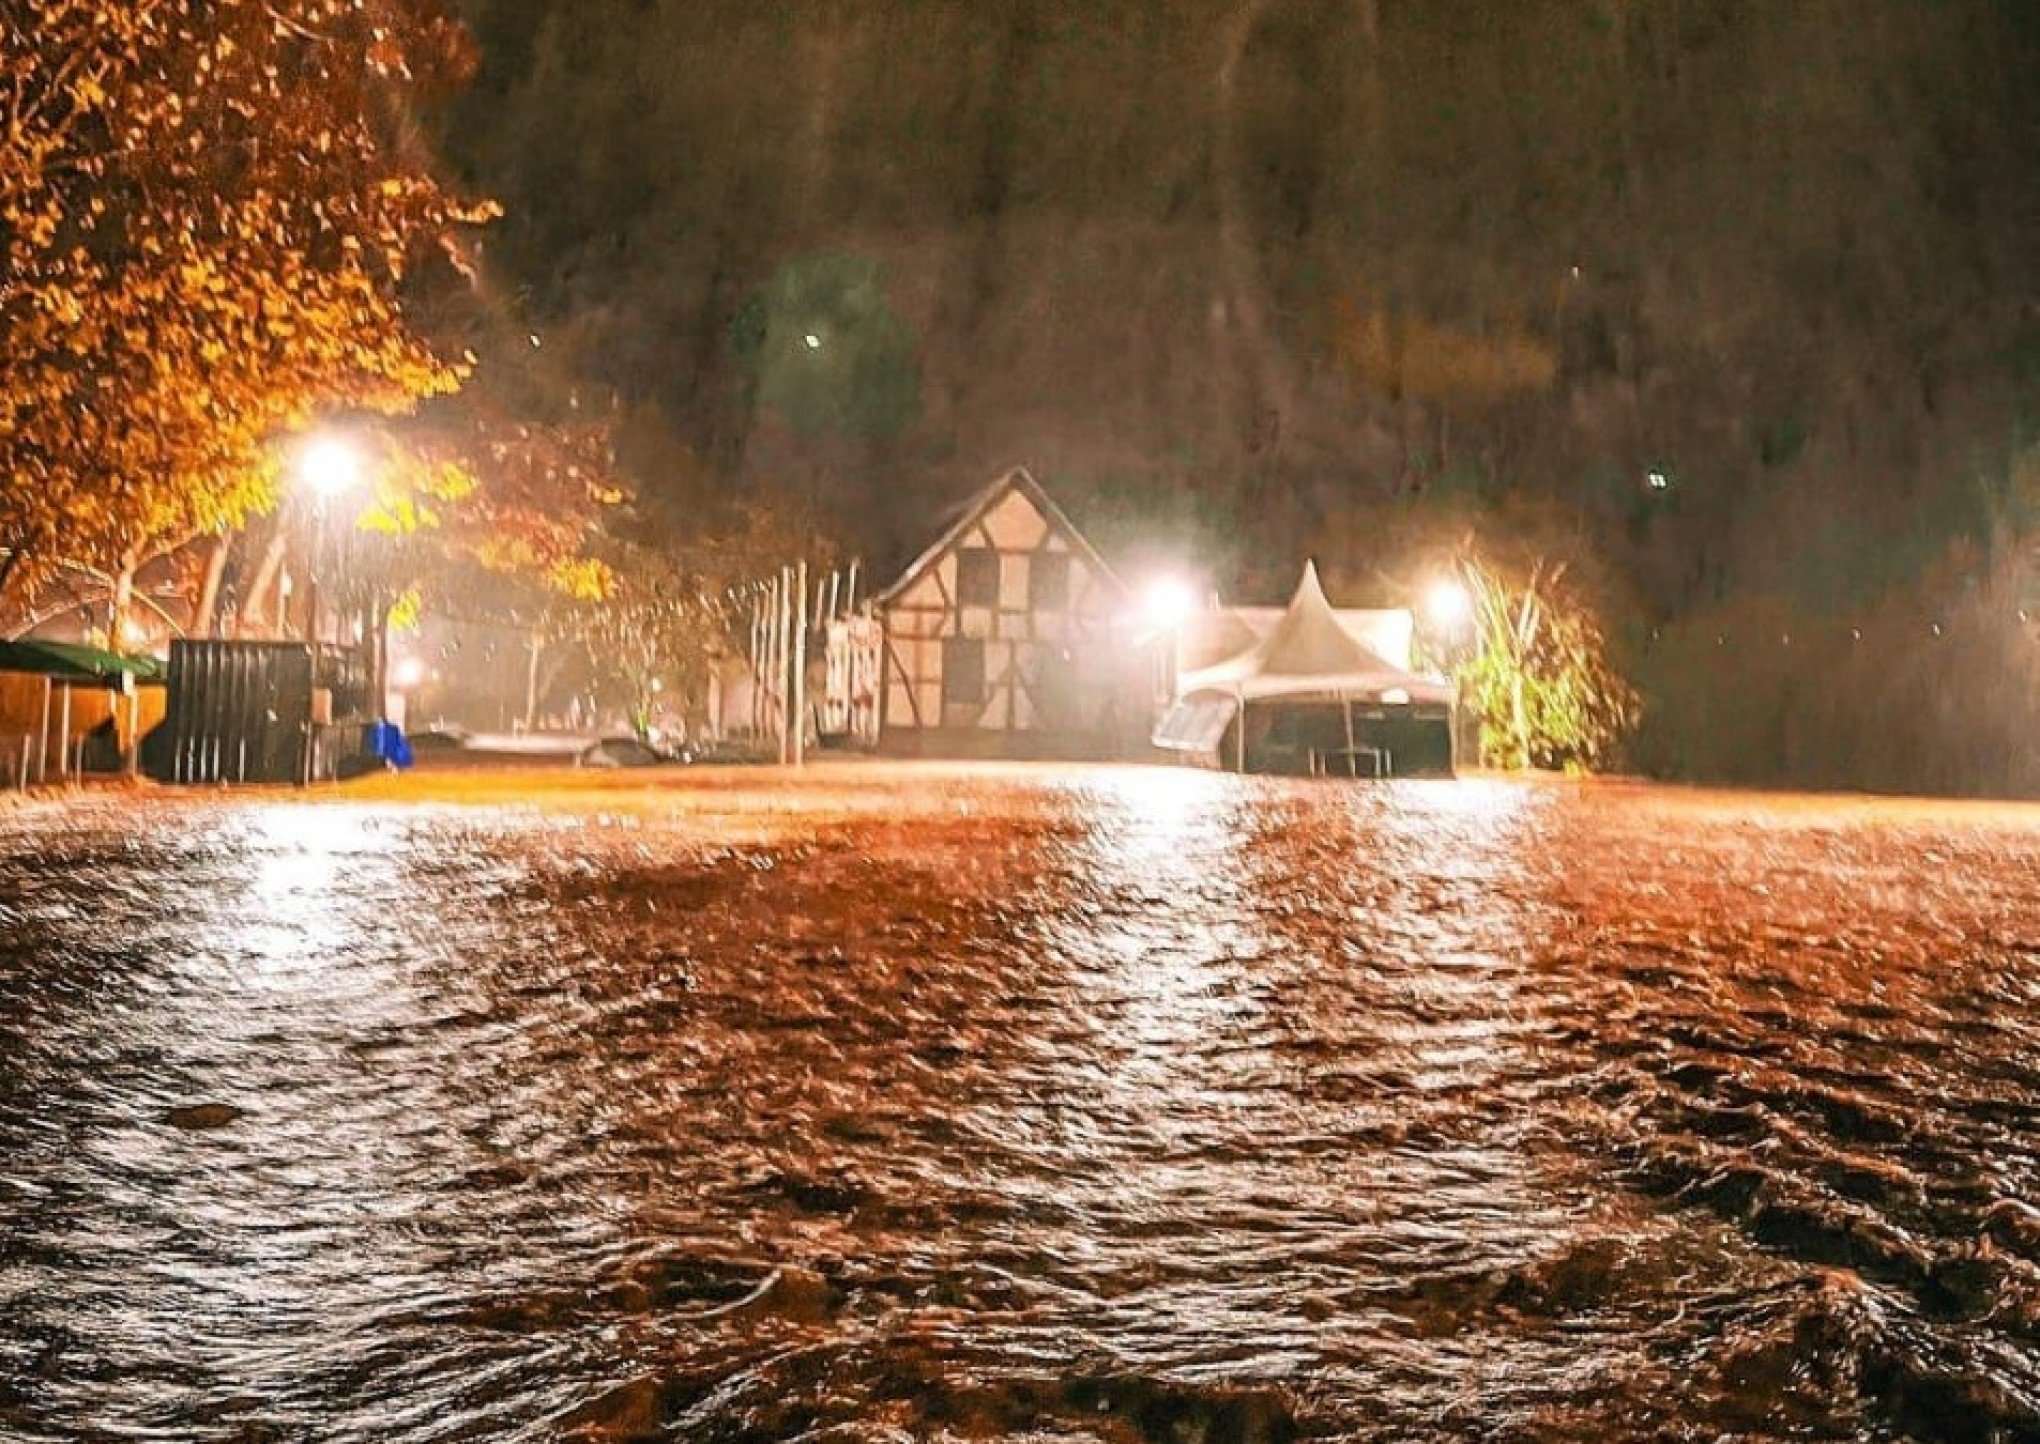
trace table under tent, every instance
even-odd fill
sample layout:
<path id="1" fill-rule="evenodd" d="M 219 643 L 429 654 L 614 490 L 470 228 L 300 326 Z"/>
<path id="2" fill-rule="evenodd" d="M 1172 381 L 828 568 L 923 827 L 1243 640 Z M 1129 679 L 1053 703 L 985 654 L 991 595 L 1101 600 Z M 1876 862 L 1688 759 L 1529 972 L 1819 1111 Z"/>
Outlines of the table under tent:
<path id="1" fill-rule="evenodd" d="M 1345 629 L 1322 589 L 1314 564 L 1309 564 L 1283 616 L 1266 635 L 1234 655 L 1178 678 L 1175 701 L 1153 734 L 1153 744 L 1227 770 L 1298 775 L 1386 776 L 1449 776 L 1453 772 L 1456 690 L 1451 682 L 1410 672 L 1375 653 Z"/>

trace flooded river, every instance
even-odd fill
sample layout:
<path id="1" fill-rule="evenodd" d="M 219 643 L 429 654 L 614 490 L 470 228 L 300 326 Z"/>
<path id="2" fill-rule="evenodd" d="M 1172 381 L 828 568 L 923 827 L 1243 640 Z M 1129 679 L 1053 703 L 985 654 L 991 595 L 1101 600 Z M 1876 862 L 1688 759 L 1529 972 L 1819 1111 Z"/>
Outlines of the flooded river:
<path id="1" fill-rule="evenodd" d="M 309 804 L 281 794 L 114 797 L 0 814 L 0 1437 L 9 1440 L 1195 1440 L 2040 1439 L 2040 810 L 1785 800 L 1487 782 L 1315 785 L 1152 769 L 952 772 L 830 770 L 787 790 L 741 776 L 579 787 L 536 798 L 423 779 Z"/>

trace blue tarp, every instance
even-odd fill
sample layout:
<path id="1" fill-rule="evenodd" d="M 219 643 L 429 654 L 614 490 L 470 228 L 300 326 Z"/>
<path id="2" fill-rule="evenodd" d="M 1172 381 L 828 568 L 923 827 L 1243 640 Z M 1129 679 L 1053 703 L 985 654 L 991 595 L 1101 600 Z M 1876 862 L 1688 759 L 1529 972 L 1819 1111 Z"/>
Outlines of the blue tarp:
<path id="1" fill-rule="evenodd" d="M 414 760 L 412 748 L 399 727 L 389 721 L 379 721 L 369 724 L 367 742 L 369 753 L 387 763 L 400 769 L 412 767 Z"/>

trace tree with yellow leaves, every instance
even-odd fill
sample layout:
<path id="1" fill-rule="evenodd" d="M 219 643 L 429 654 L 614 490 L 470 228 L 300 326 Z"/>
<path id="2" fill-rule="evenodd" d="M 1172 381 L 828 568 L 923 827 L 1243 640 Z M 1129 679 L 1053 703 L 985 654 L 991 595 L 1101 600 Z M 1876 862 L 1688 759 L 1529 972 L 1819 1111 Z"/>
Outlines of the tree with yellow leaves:
<path id="1" fill-rule="evenodd" d="M 435 182 L 414 133 L 413 108 L 460 84 L 473 63 L 463 32 L 435 0 L 9 0 L 0 11 L 0 507 L 0 587 L 23 584 L 62 560 L 84 561 L 114 577 L 116 614 L 138 566 L 203 534 L 228 531 L 278 502 L 277 439 L 323 411 L 396 414 L 458 385 L 464 363 L 436 354 L 406 316 L 407 284 L 431 258 L 458 260 L 458 231 L 489 216 Z"/>

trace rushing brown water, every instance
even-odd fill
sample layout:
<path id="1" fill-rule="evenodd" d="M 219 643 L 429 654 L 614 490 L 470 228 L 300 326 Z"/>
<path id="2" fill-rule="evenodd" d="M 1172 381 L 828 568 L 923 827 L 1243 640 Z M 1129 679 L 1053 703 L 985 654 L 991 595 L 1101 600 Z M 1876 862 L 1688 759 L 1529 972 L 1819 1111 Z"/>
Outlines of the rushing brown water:
<path id="1" fill-rule="evenodd" d="M 94 801 L 0 815 L 0 1438 L 11 1440 L 1164 1440 L 2040 1439 L 2040 811 L 1747 799 L 1490 783 L 1309 785 L 1158 770 L 898 774 L 871 769 L 777 791 L 762 777 L 566 795 L 542 807 L 208 795 Z"/>

